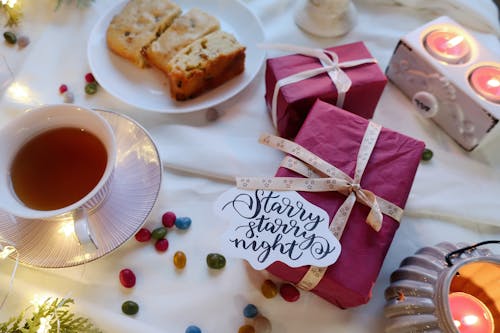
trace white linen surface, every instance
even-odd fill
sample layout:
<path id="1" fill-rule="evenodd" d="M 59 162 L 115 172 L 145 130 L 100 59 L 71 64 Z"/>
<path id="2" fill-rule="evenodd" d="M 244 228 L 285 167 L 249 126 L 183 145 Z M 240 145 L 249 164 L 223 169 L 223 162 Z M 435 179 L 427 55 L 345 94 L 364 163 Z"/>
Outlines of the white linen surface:
<path id="1" fill-rule="evenodd" d="M 235 175 L 270 176 L 276 169 L 283 154 L 257 144 L 257 137 L 264 132 L 274 132 L 264 101 L 263 69 L 250 86 L 235 98 L 217 107 L 220 117 L 215 121 L 207 121 L 205 111 L 186 114 L 162 114 L 135 109 L 115 99 L 102 89 L 90 98 L 75 89 L 75 103 L 92 107 L 117 110 L 134 118 L 152 134 L 166 167 L 160 198 L 145 225 L 151 229 L 158 226 L 163 211 L 174 210 L 178 215 L 193 217 L 193 227 L 186 232 L 169 233 L 170 247 L 166 254 L 158 254 L 151 244 L 143 245 L 131 240 L 111 254 L 94 262 L 73 268 L 49 270 L 20 267 L 10 296 L 0 314 L 1 321 L 19 312 L 35 294 L 75 297 L 78 312 L 90 317 L 106 332 L 183 332 L 189 324 L 197 324 L 205 332 L 234 332 L 245 322 L 241 311 L 247 303 L 254 303 L 272 322 L 274 332 L 383 332 L 383 293 L 389 282 L 389 276 L 403 258 L 414 253 L 418 248 L 444 241 L 471 243 L 500 237 L 500 219 L 497 212 L 500 202 L 500 167 L 490 159 L 465 153 L 431 122 L 418 116 L 405 96 L 392 84 L 387 85 L 373 119 L 387 127 L 423 140 L 434 152 L 434 160 L 420 165 L 405 212 L 404 218 L 385 261 L 371 301 L 366 305 L 343 311 L 312 294 L 303 292 L 298 303 L 288 303 L 279 298 L 268 300 L 260 295 L 259 286 L 266 273 L 253 271 L 243 260 L 229 258 L 227 267 L 216 275 L 207 271 L 204 261 L 206 253 L 219 251 L 218 238 L 226 226 L 212 213 L 212 203 Z M 444 13 L 465 25 L 471 33 L 500 57 L 498 14 L 490 1 L 422 1 L 356 1 L 358 21 L 353 30 L 343 37 L 328 39 L 317 38 L 302 31 L 294 24 L 293 14 L 298 2 L 291 0 L 245 0 L 246 5 L 262 20 L 267 42 L 288 43 L 312 47 L 326 47 L 363 40 L 384 71 L 400 37 Z M 28 87 L 27 95 L 22 98 L 6 92 L 0 103 L 0 120 L 6 121 L 30 105 L 62 102 L 56 90 L 61 82 L 71 87 L 82 87 L 83 76 L 88 70 L 85 41 L 100 13 L 115 2 L 111 0 L 97 0 L 90 8 L 82 10 L 69 9 L 67 5 L 55 12 L 42 1 L 33 1 L 26 5 L 26 13 L 20 30 L 30 35 L 31 43 L 27 49 L 20 51 L 14 48 L 4 50 L 4 55 L 14 74 L 15 83 Z M 131 268 L 137 273 L 138 283 L 132 290 L 125 290 L 118 284 L 118 271 L 125 267 Z M 177 250 L 186 251 L 189 266 L 182 272 L 176 272 L 172 265 L 172 255 Z M 140 303 L 140 313 L 133 318 L 121 314 L 120 305 L 127 298 Z M 0 292 L 5 293 L 13 262 L 0 261 Z M 269 56 L 283 55 L 276 51 L 268 51 Z"/>
<path id="2" fill-rule="evenodd" d="M 497 9 L 492 1 L 447 0 L 435 1 L 433 0 L 358 0 L 366 3 L 377 4 L 385 4 L 400 5 L 421 10 L 431 11 L 440 15 L 445 15 L 451 17 L 456 21 L 465 26 L 485 32 L 493 33 L 500 37 L 500 26 L 497 14 L 496 16 Z"/>

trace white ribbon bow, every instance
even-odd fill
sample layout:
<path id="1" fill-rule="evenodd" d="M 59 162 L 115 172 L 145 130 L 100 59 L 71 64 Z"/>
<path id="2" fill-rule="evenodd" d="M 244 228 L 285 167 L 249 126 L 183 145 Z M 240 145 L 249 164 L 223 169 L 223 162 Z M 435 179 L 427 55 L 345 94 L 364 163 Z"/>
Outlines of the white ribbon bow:
<path id="1" fill-rule="evenodd" d="M 352 82 L 348 75 L 341 69 L 348 68 L 370 63 L 377 63 L 377 60 L 373 58 L 366 58 L 344 62 L 340 62 L 337 54 L 332 51 L 316 48 L 310 48 L 285 44 L 259 44 L 258 47 L 269 49 L 276 49 L 295 53 L 316 58 L 319 60 L 323 67 L 316 68 L 300 72 L 281 79 L 276 82 L 273 93 L 271 108 L 271 113 L 273 124 L 277 129 L 277 103 L 279 91 L 283 86 L 313 77 L 323 73 L 327 73 L 336 89 L 338 95 L 336 103 L 336 107 L 343 108 L 345 98 L 346 94 L 351 87 Z"/>

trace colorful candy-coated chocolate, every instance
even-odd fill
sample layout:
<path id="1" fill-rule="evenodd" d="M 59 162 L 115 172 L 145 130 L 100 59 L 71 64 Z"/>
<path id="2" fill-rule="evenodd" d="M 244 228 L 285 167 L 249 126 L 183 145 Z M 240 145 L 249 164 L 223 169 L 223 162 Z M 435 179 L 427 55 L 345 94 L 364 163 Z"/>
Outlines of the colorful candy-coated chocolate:
<path id="1" fill-rule="evenodd" d="M 249 304 L 245 306 L 243 310 L 243 315 L 247 318 L 254 318 L 257 316 L 258 312 L 258 311 L 257 307 L 253 304 Z"/>
<path id="2" fill-rule="evenodd" d="M 17 37 L 15 33 L 11 31 L 7 31 L 3 34 L 7 43 L 11 44 L 15 44 L 17 41 Z"/>
<path id="3" fill-rule="evenodd" d="M 122 285 L 126 288 L 132 288 L 136 283 L 136 277 L 134 273 L 131 269 L 125 268 L 126 269 L 122 269 L 119 273 L 119 279 Z"/>
<path id="4" fill-rule="evenodd" d="M 65 103 L 73 103 L 74 101 L 74 94 L 70 91 L 65 91 L 62 95 Z"/>
<path id="5" fill-rule="evenodd" d="M 160 239 L 155 242 L 155 246 L 156 250 L 160 252 L 164 252 L 167 251 L 168 247 L 169 247 L 169 243 L 167 239 L 165 238 L 161 238 L 163 239 Z"/>
<path id="6" fill-rule="evenodd" d="M 23 48 L 29 45 L 30 43 L 30 41 L 29 37 L 23 35 L 18 38 L 17 44 L 19 48 Z"/>
<path id="7" fill-rule="evenodd" d="M 176 219 L 176 215 L 175 213 L 171 211 L 166 211 L 162 216 L 162 223 L 166 228 L 170 228 L 174 226 L 175 224 Z"/>
<path id="8" fill-rule="evenodd" d="M 129 300 L 127 301 L 125 301 L 122 305 L 122 312 L 128 315 L 134 315 L 139 312 L 139 307 L 137 303 L 133 301 Z"/>
<path id="9" fill-rule="evenodd" d="M 177 251 L 174 255 L 173 260 L 175 267 L 179 269 L 183 269 L 186 265 L 187 259 L 185 253 L 181 251 Z"/>
<path id="10" fill-rule="evenodd" d="M 98 87 L 97 83 L 93 82 L 89 83 L 88 82 L 85 86 L 85 92 L 86 94 L 91 95 L 95 94 L 97 91 Z"/>
<path id="11" fill-rule="evenodd" d="M 191 325 L 186 328 L 185 333 L 201 333 L 201 329 L 197 326 L 195 325 Z"/>
<path id="12" fill-rule="evenodd" d="M 206 262 L 208 266 L 209 267 L 213 269 L 221 269 L 225 267 L 226 261 L 225 257 L 223 255 L 216 253 L 209 253 L 206 258 Z"/>
<path id="13" fill-rule="evenodd" d="M 278 289 L 277 285 L 271 280 L 267 279 L 262 283 L 261 287 L 261 291 L 265 298 L 274 298 L 278 293 Z"/>
<path id="14" fill-rule="evenodd" d="M 433 151 L 427 148 L 423 151 L 422 156 L 422 160 L 425 161 L 430 161 L 432 159 L 433 155 Z"/>
<path id="15" fill-rule="evenodd" d="M 152 236 L 150 230 L 146 228 L 141 228 L 135 235 L 135 239 L 140 242 L 146 242 L 150 240 Z"/>
<path id="16" fill-rule="evenodd" d="M 62 94 L 66 92 L 67 90 L 68 92 L 68 88 L 66 84 L 61 84 L 59 87 L 59 93 Z"/>
<path id="17" fill-rule="evenodd" d="M 296 287 L 291 284 L 287 283 L 281 285 L 279 292 L 283 299 L 289 302 L 293 302 L 297 301 L 300 297 L 300 292 Z"/>
<path id="18" fill-rule="evenodd" d="M 191 218 L 187 217 L 177 217 L 175 221 L 175 226 L 179 229 L 184 230 L 188 229 L 191 225 L 192 221 Z"/>
<path id="19" fill-rule="evenodd" d="M 158 227 L 152 231 L 151 237 L 154 239 L 158 240 L 164 238 L 167 234 L 167 229 L 164 227 Z"/>
<path id="20" fill-rule="evenodd" d="M 252 325 L 246 324 L 245 324 L 238 329 L 238 333 L 255 333 L 255 329 Z"/>
<path id="21" fill-rule="evenodd" d="M 206 111 L 206 120 L 210 122 L 216 121 L 219 117 L 219 113 L 217 109 L 213 108 L 211 108 Z"/>
<path id="22" fill-rule="evenodd" d="M 85 80 L 87 83 L 91 83 L 96 81 L 95 78 L 92 73 L 91 74 L 90 72 L 85 75 Z"/>
<path id="23" fill-rule="evenodd" d="M 272 331 L 272 327 L 271 323 L 268 318 L 260 315 L 253 320 L 253 324 L 257 333 L 271 333 Z"/>

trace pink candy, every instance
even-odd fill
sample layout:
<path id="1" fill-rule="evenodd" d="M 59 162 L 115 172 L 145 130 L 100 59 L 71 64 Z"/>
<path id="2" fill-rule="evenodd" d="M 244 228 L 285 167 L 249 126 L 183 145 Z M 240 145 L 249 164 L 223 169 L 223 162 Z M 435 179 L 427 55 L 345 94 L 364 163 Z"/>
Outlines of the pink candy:
<path id="1" fill-rule="evenodd" d="M 291 284 L 287 283 L 281 285 L 280 290 L 279 289 L 280 294 L 284 300 L 289 302 L 293 302 L 297 301 L 300 297 L 300 292 L 296 287 Z"/>
<path id="2" fill-rule="evenodd" d="M 167 212 L 163 214 L 162 219 L 162 223 L 165 227 L 170 228 L 174 226 L 175 224 L 176 219 L 176 215 L 175 213 L 171 211 L 167 211 Z"/>
<path id="3" fill-rule="evenodd" d="M 136 277 L 132 270 L 125 268 L 126 269 L 122 269 L 119 274 L 120 283 L 126 288 L 132 288 L 136 283 Z"/>
<path id="4" fill-rule="evenodd" d="M 141 228 L 135 235 L 135 239 L 140 242 L 146 242 L 150 240 L 151 238 L 151 233 L 148 229 L 144 228 Z"/>

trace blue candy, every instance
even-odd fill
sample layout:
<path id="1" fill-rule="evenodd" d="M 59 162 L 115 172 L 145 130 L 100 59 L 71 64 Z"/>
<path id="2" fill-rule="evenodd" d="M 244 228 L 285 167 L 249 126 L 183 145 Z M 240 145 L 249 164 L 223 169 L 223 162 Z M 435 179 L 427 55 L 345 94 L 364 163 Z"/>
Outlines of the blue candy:
<path id="1" fill-rule="evenodd" d="M 201 333 L 201 329 L 198 327 L 194 325 L 191 325 L 186 328 L 185 333 Z"/>
<path id="2" fill-rule="evenodd" d="M 192 222 L 191 218 L 187 217 L 177 217 L 175 221 L 175 226 L 179 229 L 180 229 L 184 230 L 189 228 Z"/>
<path id="3" fill-rule="evenodd" d="M 257 316 L 258 312 L 258 310 L 256 306 L 252 304 L 247 304 L 249 305 L 246 305 L 243 311 L 243 315 L 247 318 L 253 318 Z"/>

